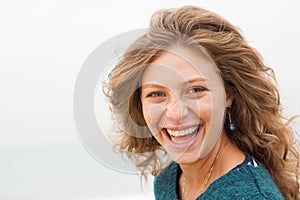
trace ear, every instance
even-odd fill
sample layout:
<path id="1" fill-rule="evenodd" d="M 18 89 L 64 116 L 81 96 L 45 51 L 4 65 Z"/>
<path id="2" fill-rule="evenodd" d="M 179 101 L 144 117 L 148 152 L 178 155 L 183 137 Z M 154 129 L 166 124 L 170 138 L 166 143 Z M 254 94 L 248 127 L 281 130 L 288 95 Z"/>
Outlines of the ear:
<path id="1" fill-rule="evenodd" d="M 233 100 L 234 100 L 233 95 L 231 95 L 227 93 L 226 96 L 226 103 L 225 104 L 226 108 L 231 107 Z"/>

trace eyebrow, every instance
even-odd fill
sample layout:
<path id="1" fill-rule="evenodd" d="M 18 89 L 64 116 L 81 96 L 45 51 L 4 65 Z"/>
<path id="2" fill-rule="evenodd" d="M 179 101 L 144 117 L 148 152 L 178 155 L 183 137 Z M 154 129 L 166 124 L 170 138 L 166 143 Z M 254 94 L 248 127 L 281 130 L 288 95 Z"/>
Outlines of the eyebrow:
<path id="1" fill-rule="evenodd" d="M 145 88 L 167 88 L 165 86 L 153 83 L 147 83 L 145 84 L 144 84 L 140 87 Z"/>
<path id="2" fill-rule="evenodd" d="M 182 84 L 190 83 L 189 84 L 196 82 L 207 82 L 207 79 L 198 77 L 199 78 L 194 78 L 187 81 Z"/>
<path id="3" fill-rule="evenodd" d="M 187 81 L 183 81 L 185 82 L 181 83 L 181 85 L 191 84 L 197 82 L 205 82 L 208 80 L 204 78 L 194 78 Z M 166 86 L 160 84 L 152 83 L 145 83 L 147 84 L 143 84 L 142 87 L 143 88 L 166 88 Z"/>

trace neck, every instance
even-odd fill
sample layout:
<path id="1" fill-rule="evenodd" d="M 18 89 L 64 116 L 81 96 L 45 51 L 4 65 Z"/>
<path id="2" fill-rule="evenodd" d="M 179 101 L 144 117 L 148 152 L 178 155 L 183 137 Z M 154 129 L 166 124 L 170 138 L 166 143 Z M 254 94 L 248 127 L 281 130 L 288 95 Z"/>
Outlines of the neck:
<path id="1" fill-rule="evenodd" d="M 222 145 L 222 139 L 220 139 L 212 150 L 208 155 L 201 159 L 200 159 L 193 163 L 183 164 L 179 164 L 182 171 L 182 174 L 189 183 L 194 184 L 201 183 L 202 180 L 204 180 L 204 178 L 214 162 L 216 157 L 219 151 L 219 155 L 221 153 L 220 151 L 222 147 L 223 143 Z M 225 141 L 223 142 L 224 144 L 225 142 Z"/>
<path id="2" fill-rule="evenodd" d="M 229 140 L 226 135 L 222 135 L 210 153 L 205 157 L 193 163 L 183 164 L 179 164 L 182 171 L 179 181 L 180 190 L 179 195 L 184 199 L 190 199 L 191 196 L 193 199 L 197 198 L 200 194 L 204 192 L 211 183 L 222 176 L 228 172 L 237 165 L 241 163 L 245 159 L 244 153 L 240 150 L 233 144 Z M 189 194 L 188 198 L 182 193 Z M 211 173 L 208 178 L 211 168 L 212 169 Z"/>
<path id="3" fill-rule="evenodd" d="M 213 181 L 212 176 L 214 171 L 216 167 L 216 164 L 218 160 L 221 155 L 222 150 L 225 148 L 228 143 L 226 140 L 224 145 L 222 142 L 222 137 L 217 143 L 209 155 L 204 158 L 199 160 L 196 162 L 192 164 L 187 165 L 183 164 L 181 166 L 182 171 L 181 180 L 181 186 L 182 190 L 181 193 L 182 199 L 190 199 L 190 197 L 194 197 L 191 199 L 194 199 L 203 192 L 205 191 L 209 184 Z M 189 193 L 187 190 L 189 187 Z"/>

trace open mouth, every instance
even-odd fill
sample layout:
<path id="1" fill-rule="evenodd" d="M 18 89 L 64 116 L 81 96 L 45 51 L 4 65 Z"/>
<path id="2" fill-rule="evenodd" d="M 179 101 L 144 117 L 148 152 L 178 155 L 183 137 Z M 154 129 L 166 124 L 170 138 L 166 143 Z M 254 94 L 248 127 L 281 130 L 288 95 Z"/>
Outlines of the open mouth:
<path id="1" fill-rule="evenodd" d="M 197 139 L 201 129 L 202 129 L 203 126 L 201 125 L 197 125 L 185 129 L 179 130 L 173 130 L 165 128 L 162 129 L 163 134 L 164 136 L 167 140 L 169 142 L 174 146 L 179 148 L 180 147 L 185 147 L 194 144 Z"/>

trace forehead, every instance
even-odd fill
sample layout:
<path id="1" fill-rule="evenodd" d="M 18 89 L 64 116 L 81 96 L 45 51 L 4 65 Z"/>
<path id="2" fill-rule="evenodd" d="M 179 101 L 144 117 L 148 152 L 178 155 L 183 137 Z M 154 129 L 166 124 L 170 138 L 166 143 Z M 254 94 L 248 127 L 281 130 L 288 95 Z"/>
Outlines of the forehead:
<path id="1" fill-rule="evenodd" d="M 164 52 L 153 62 L 146 68 L 143 74 L 142 79 L 142 84 L 157 82 L 163 82 L 167 83 L 175 80 L 181 82 L 199 78 L 207 80 L 213 79 L 217 75 L 216 70 L 214 63 L 201 54 L 186 48 L 180 46 L 176 46 Z"/>

